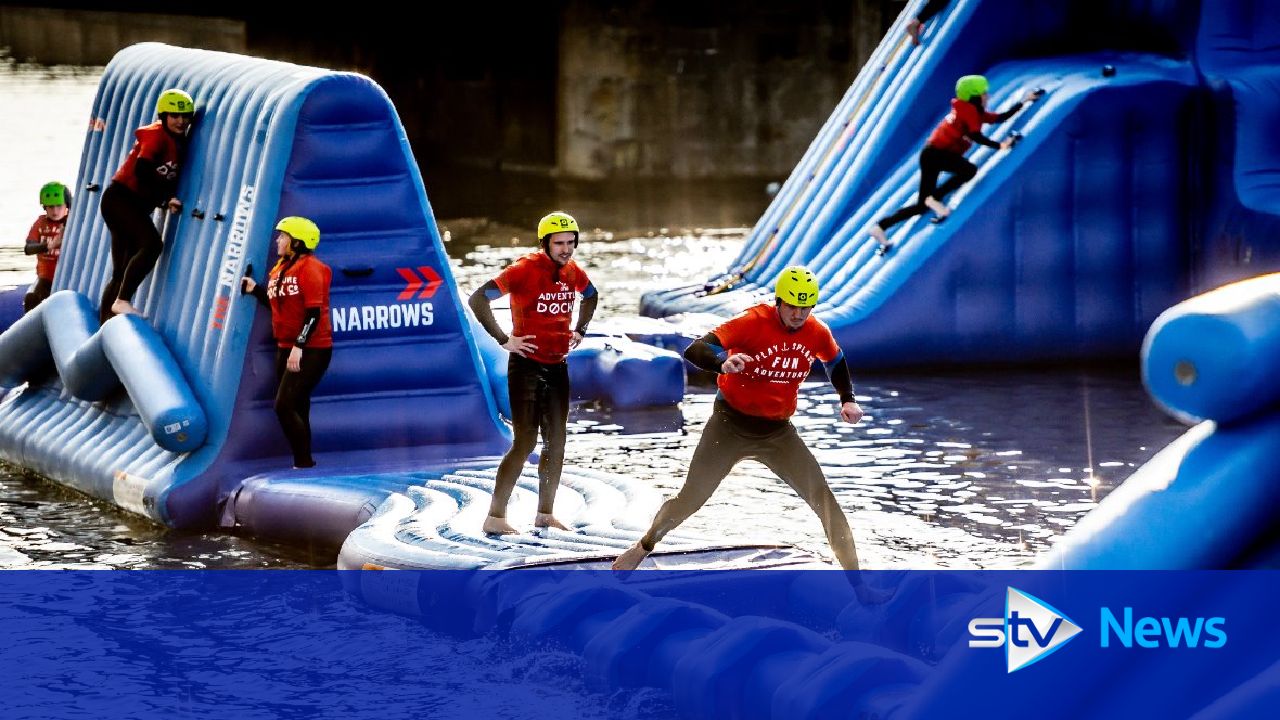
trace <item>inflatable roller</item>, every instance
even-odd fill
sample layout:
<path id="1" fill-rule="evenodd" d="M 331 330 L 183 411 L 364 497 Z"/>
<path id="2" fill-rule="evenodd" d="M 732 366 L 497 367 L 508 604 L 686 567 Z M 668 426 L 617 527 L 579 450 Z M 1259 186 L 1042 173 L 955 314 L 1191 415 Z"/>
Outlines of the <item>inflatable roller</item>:
<path id="1" fill-rule="evenodd" d="M 1276 382 L 1274 368 L 1280 365 L 1280 274 L 1271 274 L 1229 285 L 1181 303 L 1159 315 L 1148 332 L 1142 350 L 1142 377 L 1152 397 L 1173 415 L 1199 420 L 1209 419 L 1228 424 L 1272 405 L 1280 396 L 1280 382 Z"/>

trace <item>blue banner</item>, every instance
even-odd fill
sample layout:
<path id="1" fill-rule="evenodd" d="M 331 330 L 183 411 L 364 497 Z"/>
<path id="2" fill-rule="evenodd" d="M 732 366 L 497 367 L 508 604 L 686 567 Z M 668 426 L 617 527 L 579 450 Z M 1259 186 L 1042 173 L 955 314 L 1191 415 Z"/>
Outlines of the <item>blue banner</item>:
<path id="1" fill-rule="evenodd" d="M 0 717 L 7 718 L 696 718 L 927 718 L 968 716 L 1024 718 L 1271 717 L 1280 705 L 1280 666 L 1266 609 L 1280 593 L 1280 574 L 1260 571 L 1184 572 L 871 572 L 849 574 L 833 571 L 607 572 L 528 569 L 501 571 L 20 571 L 0 573 Z"/>

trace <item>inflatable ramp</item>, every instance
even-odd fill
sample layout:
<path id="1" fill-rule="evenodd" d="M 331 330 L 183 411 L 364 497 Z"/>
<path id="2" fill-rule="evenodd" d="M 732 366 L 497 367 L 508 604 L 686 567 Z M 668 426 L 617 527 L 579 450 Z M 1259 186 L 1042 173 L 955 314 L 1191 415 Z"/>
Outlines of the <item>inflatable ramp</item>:
<path id="1" fill-rule="evenodd" d="M 1275 69 L 1280 3 L 1271 0 L 1243 3 L 1024 3 L 1013 0 L 957 0 L 932 22 L 920 48 L 903 39 L 915 3 L 895 24 L 749 237 L 731 271 L 702 285 L 650 293 L 642 301 L 642 312 L 655 317 L 705 311 L 727 316 L 768 297 L 779 270 L 798 263 L 813 269 L 824 286 L 819 311 L 858 367 L 1100 358 L 1135 353 L 1147 327 L 1159 313 L 1199 288 L 1280 266 L 1280 245 L 1274 239 L 1280 218 L 1280 151 L 1266 126 L 1280 120 L 1280 74 Z M 955 210 L 946 222 L 934 226 L 926 215 L 891 229 L 892 250 L 882 258 L 866 231 L 871 222 L 914 200 L 918 184 L 917 155 L 933 126 L 945 115 L 957 75 L 982 72 L 992 80 L 991 109 L 1004 109 L 1032 88 L 1045 88 L 1047 96 L 987 132 L 998 141 L 1017 131 L 1026 139 L 1007 152 L 978 148 L 967 155 L 979 166 L 977 177 L 948 200 Z"/>
<path id="2" fill-rule="evenodd" d="M 0 406 L 0 457 L 173 527 L 248 523 L 284 536 L 325 532 L 336 545 L 346 533 L 325 525 L 340 516 L 348 532 L 391 491 L 405 489 L 379 469 L 449 470 L 503 453 L 509 443 L 459 299 L 415 162 L 392 104 L 382 90 L 366 77 L 233 55 L 146 44 L 123 50 L 107 68 L 95 100 L 78 178 L 79 189 L 55 283 L 55 296 L 0 337 L 0 363 L 8 392 Z M 270 241 L 275 221 L 288 214 L 313 218 L 322 229 L 321 257 L 333 267 L 332 320 L 337 349 L 331 367 L 313 396 L 312 423 L 319 467 L 304 478 L 290 471 L 286 445 L 272 408 L 275 383 L 268 313 L 238 291 L 239 279 L 252 264 L 259 278 L 274 259 Z M 114 318 L 98 329 L 95 308 L 110 266 L 109 238 L 96 201 L 133 142 L 133 129 L 154 120 L 154 99 L 163 88 L 186 88 L 199 105 L 178 193 L 185 212 L 162 219 L 166 250 L 135 301 L 145 318 Z M 186 442 L 166 442 L 164 429 L 176 421 L 155 409 L 185 408 Z"/>

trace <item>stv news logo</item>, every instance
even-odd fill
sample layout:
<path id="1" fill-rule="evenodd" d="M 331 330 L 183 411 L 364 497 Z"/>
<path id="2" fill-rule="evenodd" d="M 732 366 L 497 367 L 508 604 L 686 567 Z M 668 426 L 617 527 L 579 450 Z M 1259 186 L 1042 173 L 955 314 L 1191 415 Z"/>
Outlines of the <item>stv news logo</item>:
<path id="1" fill-rule="evenodd" d="M 1059 649 L 1081 632 L 1082 628 L 1047 603 L 1026 593 L 1008 586 L 1004 618 L 975 618 L 967 625 L 970 634 L 969 647 L 988 648 L 1005 647 L 1007 668 L 1010 673 L 1028 666 L 1046 657 Z"/>

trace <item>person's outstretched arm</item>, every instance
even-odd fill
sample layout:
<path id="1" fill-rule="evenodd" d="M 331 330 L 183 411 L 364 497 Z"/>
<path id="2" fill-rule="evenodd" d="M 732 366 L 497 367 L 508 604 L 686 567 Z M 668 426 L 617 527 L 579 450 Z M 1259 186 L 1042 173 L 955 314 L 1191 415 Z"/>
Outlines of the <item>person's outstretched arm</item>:
<path id="1" fill-rule="evenodd" d="M 830 361 L 821 363 L 832 385 L 837 392 L 842 403 L 849 402 L 855 402 L 855 395 L 850 372 L 847 365 L 843 351 L 840 351 L 836 357 Z"/>
<path id="2" fill-rule="evenodd" d="M 706 371 L 719 374 L 723 372 L 722 366 L 727 358 L 727 353 L 724 349 L 718 337 L 713 333 L 709 333 L 696 340 L 685 349 L 684 358 L 697 367 Z"/>
<path id="3" fill-rule="evenodd" d="M 491 308 L 491 301 L 502 296 L 502 292 L 494 281 L 489 280 L 469 296 L 468 304 L 481 325 L 491 337 L 501 345 L 505 346 L 509 339 L 507 335 L 498 324 Z"/>
<path id="4" fill-rule="evenodd" d="M 989 123 L 1000 122 L 1004 122 L 1012 117 L 1027 105 L 1036 101 L 1045 93 L 1040 89 L 1033 89 L 1024 94 L 1023 98 L 1009 108 L 1000 113 L 985 113 L 984 121 Z"/>
<path id="5" fill-rule="evenodd" d="M 854 424 L 860 421 L 864 413 L 857 403 L 850 374 L 843 351 L 841 349 L 831 361 L 822 363 L 825 370 L 833 386 L 839 395 L 841 407 L 840 415 L 844 421 Z"/>

